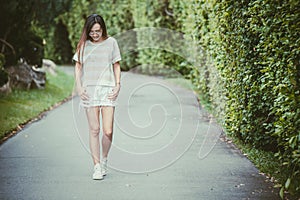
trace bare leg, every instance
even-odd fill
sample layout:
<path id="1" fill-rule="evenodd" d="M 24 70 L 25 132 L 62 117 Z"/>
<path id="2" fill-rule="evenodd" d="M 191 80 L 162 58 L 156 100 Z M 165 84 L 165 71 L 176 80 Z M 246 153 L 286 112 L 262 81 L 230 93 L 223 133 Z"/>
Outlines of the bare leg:
<path id="1" fill-rule="evenodd" d="M 102 154 L 103 158 L 107 158 L 108 154 L 109 151 L 111 146 L 113 133 L 113 132 L 114 111 L 115 107 L 105 106 L 101 108 L 102 118 L 103 133 L 102 142 Z"/>
<path id="2" fill-rule="evenodd" d="M 94 164 L 100 163 L 100 143 L 99 139 L 100 123 L 99 117 L 100 112 L 100 108 L 98 107 L 89 107 L 91 108 L 87 108 L 86 111 L 89 127 L 89 141 L 90 149 L 92 156 L 92 157 Z"/>

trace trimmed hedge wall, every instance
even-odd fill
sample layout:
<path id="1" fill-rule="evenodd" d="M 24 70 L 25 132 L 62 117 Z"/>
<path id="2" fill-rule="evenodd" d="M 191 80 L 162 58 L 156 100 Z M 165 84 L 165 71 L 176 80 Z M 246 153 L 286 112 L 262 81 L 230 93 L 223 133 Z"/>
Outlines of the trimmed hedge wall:
<path id="1" fill-rule="evenodd" d="M 209 55 L 209 59 L 202 57 L 207 60 L 205 65 L 194 70 L 191 77 L 196 86 L 203 92 L 206 99 L 215 105 L 214 109 L 223 122 L 227 133 L 228 134 L 254 146 L 253 147 L 275 152 L 282 165 L 280 172 L 282 186 L 281 197 L 284 190 L 299 194 L 300 188 L 300 75 L 300 0 L 247 0 L 195 1 L 183 2 L 173 0 L 171 4 L 178 23 L 181 23 L 181 30 L 187 33 L 201 45 Z M 218 95 L 225 96 L 225 107 L 217 102 L 224 102 Z M 216 82 L 223 87 L 212 87 L 210 82 Z M 219 113 L 225 110 L 225 114 Z"/>

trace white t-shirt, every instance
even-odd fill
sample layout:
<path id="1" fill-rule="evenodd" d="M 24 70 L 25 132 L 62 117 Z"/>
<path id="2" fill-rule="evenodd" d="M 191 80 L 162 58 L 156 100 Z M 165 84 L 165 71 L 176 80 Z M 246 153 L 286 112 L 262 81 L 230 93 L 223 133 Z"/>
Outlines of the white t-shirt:
<path id="1" fill-rule="evenodd" d="M 115 86 L 115 80 L 113 68 L 113 64 L 121 60 L 121 56 L 117 41 L 112 37 L 108 37 L 107 39 L 97 44 L 93 43 L 89 40 L 86 41 L 82 57 L 82 48 L 80 54 L 80 59 L 78 59 L 78 52 L 74 53 L 73 60 L 82 63 L 83 67 L 83 86 L 98 85 Z"/>

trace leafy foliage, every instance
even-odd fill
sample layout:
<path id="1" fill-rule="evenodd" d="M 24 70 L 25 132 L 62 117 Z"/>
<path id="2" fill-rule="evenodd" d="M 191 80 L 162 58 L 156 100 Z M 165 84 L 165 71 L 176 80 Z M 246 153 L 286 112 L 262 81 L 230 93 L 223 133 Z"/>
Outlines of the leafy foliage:
<path id="1" fill-rule="evenodd" d="M 29 64 L 41 66 L 44 55 L 44 44 L 43 39 L 47 38 L 51 32 L 51 27 L 55 26 L 54 18 L 60 13 L 66 11 L 71 1 L 69 0 L 62 1 L 46 0 L 30 0 L 26 1 L 8 0 L 4 0 L 1 2 L 0 13 L 1 20 L 0 23 L 0 37 L 1 51 L 5 56 L 7 66 L 16 64 L 19 59 L 22 58 L 26 60 Z M 39 30 L 44 29 L 43 32 Z"/>
<path id="2" fill-rule="evenodd" d="M 275 152 L 281 163 L 280 173 L 277 177 L 282 184 L 281 196 L 283 191 L 288 190 L 292 193 L 300 193 L 300 167 L 300 113 L 299 94 L 300 67 L 299 59 L 300 53 L 299 49 L 300 43 L 300 2 L 295 0 L 274 1 L 270 0 L 263 0 L 250 1 L 246 0 L 236 1 L 232 0 L 212 1 L 193 1 L 185 2 L 173 0 L 172 6 L 181 30 L 187 33 L 203 47 L 210 58 L 203 56 L 204 64 L 196 70 L 192 71 L 191 77 L 194 83 L 206 99 L 215 105 L 216 115 L 224 120 L 224 126 L 228 134 L 239 139 L 245 143 L 251 144 L 253 147 Z M 222 95 L 225 99 L 225 104 L 213 103 Z M 218 82 L 214 84 L 222 87 L 212 87 L 210 82 Z M 222 111 L 226 113 L 218 114 Z"/>

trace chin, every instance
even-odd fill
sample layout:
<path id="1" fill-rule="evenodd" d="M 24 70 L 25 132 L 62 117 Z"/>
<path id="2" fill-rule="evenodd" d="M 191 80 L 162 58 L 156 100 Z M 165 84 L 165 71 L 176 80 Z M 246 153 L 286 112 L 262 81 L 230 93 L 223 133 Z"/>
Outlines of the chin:
<path id="1" fill-rule="evenodd" d="M 95 42 L 99 41 L 101 37 L 96 37 L 98 38 L 93 38 L 91 39 Z"/>

